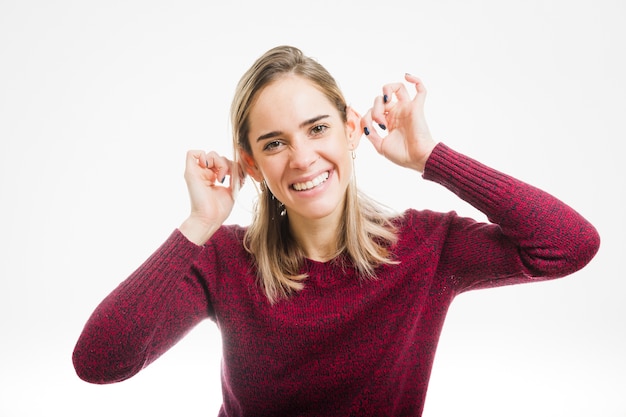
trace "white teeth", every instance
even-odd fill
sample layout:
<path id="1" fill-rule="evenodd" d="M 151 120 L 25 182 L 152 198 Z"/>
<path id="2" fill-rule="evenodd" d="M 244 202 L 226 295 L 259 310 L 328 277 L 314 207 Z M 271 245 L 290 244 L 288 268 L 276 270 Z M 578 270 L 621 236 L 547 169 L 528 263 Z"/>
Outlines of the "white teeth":
<path id="1" fill-rule="evenodd" d="M 329 176 L 329 172 L 325 172 L 323 173 L 317 177 L 309 181 L 302 183 L 297 183 L 293 184 L 293 188 L 298 191 L 303 191 L 311 189 L 321 184 L 327 180 Z"/>

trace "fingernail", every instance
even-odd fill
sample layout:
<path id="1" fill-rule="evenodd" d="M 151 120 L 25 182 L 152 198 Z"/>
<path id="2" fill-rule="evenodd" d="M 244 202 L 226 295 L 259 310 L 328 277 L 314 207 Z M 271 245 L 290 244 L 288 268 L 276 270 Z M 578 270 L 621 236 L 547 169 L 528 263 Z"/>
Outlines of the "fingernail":
<path id="1" fill-rule="evenodd" d="M 383 97 L 384 103 L 387 103 L 389 99 L 388 96 L 388 95 L 385 94 Z"/>
<path id="2" fill-rule="evenodd" d="M 370 132 L 368 128 L 366 126 L 364 129 L 364 132 L 366 136 L 370 134 Z"/>
<path id="3" fill-rule="evenodd" d="M 386 130 L 386 126 L 383 124 L 378 124 L 379 126 L 382 130 Z"/>

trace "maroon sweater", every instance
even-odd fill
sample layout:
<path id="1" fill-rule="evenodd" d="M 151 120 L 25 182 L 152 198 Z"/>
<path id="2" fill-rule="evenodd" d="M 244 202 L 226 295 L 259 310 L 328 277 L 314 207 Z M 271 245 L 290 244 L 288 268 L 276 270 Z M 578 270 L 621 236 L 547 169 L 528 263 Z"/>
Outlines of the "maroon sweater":
<path id="1" fill-rule="evenodd" d="M 304 289 L 289 299 L 271 307 L 257 283 L 251 259 L 242 246 L 245 229 L 238 226 L 222 226 L 202 248 L 188 241 L 176 230 L 155 253 L 99 305 L 87 323 L 75 349 L 73 359 L 78 376 L 92 383 L 109 383 L 127 379 L 160 356 L 203 319 L 215 320 L 223 338 L 223 405 L 219 416 L 421 416 L 437 343 L 448 308 L 455 295 L 467 290 L 560 277 L 580 269 L 592 259 L 600 244 L 595 228 L 569 207 L 548 194 L 494 170 L 439 144 L 429 159 L 423 177 L 442 184 L 486 214 L 492 224 L 481 223 L 449 213 L 409 210 L 398 218 L 399 240 L 392 253 L 400 264 L 378 268 L 376 281 L 361 281 L 351 269 L 334 262 L 323 263 L 307 260 L 304 267 L 309 276 Z"/>

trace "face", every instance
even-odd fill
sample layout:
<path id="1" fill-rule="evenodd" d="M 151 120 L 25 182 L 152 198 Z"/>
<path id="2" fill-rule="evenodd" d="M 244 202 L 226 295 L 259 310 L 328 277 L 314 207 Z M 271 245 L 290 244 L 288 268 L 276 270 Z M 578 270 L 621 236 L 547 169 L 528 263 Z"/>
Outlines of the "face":
<path id="1" fill-rule="evenodd" d="M 254 103 L 249 116 L 249 140 L 253 155 L 242 155 L 250 173 L 257 181 L 265 180 L 268 187 L 275 197 L 284 204 L 291 221 L 322 219 L 340 219 L 346 192 L 352 173 L 351 151 L 355 149 L 360 138 L 359 118 L 354 111 L 349 110 L 347 123 L 343 121 L 339 111 L 313 83 L 301 77 L 288 75 L 265 87 L 259 94 Z"/>

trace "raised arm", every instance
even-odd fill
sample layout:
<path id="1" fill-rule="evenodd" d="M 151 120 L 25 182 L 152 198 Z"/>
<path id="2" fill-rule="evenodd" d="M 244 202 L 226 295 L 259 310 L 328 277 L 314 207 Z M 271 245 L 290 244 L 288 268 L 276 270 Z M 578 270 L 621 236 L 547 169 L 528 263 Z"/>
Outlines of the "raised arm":
<path id="1" fill-rule="evenodd" d="M 480 223 L 468 218 L 454 217 L 449 227 L 440 266 L 446 270 L 440 272 L 446 276 L 455 276 L 458 291 L 562 277 L 583 268 L 594 256 L 599 248 L 600 238 L 595 228 L 576 211 L 555 197 L 544 191 L 491 168 L 455 151 L 440 142 L 434 150 L 428 160 L 423 177 L 441 184 L 484 213 L 491 223 Z"/>
<path id="2" fill-rule="evenodd" d="M 450 227 L 441 264 L 447 269 L 446 274 L 464 280 L 458 284 L 460 290 L 498 285 L 539 278 L 550 278 L 564 276 L 581 268 L 593 258 L 599 247 L 599 237 L 595 228 L 576 211 L 546 192 L 488 167 L 441 144 L 436 144 L 432 138 L 424 116 L 424 105 L 426 91 L 419 78 L 406 74 L 405 80 L 415 85 L 416 95 L 412 99 L 403 83 L 385 84 L 381 96 L 376 97 L 373 106 L 362 119 L 361 124 L 365 133 L 378 152 L 394 163 L 423 173 L 424 178 L 440 183 L 487 215 L 492 225 L 456 217 Z M 380 136 L 375 125 L 389 132 L 385 137 Z"/>
<path id="3" fill-rule="evenodd" d="M 187 240 L 179 231 L 175 231 L 166 242 L 145 261 L 141 266 L 115 289 L 99 304 L 86 323 L 73 352 L 73 363 L 78 376 L 85 381 L 101 384 L 117 382 L 130 378 L 173 346 L 193 327 L 211 313 L 211 306 L 200 280 L 194 274 L 193 262 L 199 255 L 203 248 Z"/>
<path id="4" fill-rule="evenodd" d="M 108 383 L 120 381 L 131 377 L 171 347 L 199 322 L 210 315 L 212 307 L 204 284 L 193 263 L 204 250 L 203 246 L 219 228 L 228 216 L 233 206 L 232 186 L 223 186 L 224 179 L 231 173 L 232 162 L 212 152 L 188 151 L 186 160 L 185 177 L 191 201 L 191 214 L 182 224 L 154 254 L 100 303 L 87 322 L 74 350 L 73 361 L 77 374 L 84 380 L 95 383 Z"/>

